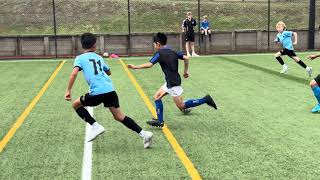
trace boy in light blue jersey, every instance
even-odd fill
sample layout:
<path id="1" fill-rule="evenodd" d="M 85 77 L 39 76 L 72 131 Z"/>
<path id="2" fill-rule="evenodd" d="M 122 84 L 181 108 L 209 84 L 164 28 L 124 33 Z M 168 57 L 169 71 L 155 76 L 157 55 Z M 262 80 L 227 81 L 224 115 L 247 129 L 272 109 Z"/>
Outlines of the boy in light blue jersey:
<path id="1" fill-rule="evenodd" d="M 305 68 L 310 78 L 312 74 L 312 67 L 308 67 L 295 53 L 293 46 L 297 44 L 297 34 L 296 32 L 288 31 L 284 30 L 286 29 L 286 24 L 281 21 L 276 24 L 276 28 L 278 32 L 277 36 L 275 40 L 278 44 L 281 44 L 283 49 L 276 53 L 275 56 L 275 57 L 278 61 L 283 67 L 280 73 L 286 73 L 288 70 L 288 65 L 284 63 L 283 59 L 280 57 L 283 55 L 287 55 L 291 58 L 302 67 Z M 294 42 L 292 42 L 292 35 L 294 39 Z"/>
<path id="2" fill-rule="evenodd" d="M 76 78 L 79 71 L 83 71 L 84 77 L 90 88 L 88 93 L 81 97 L 76 99 L 72 104 L 72 106 L 81 119 L 83 119 L 92 126 L 88 141 L 91 141 L 101 134 L 105 131 L 104 127 L 97 122 L 89 113 L 85 108 L 87 106 L 97 106 L 102 103 L 110 110 L 113 115 L 114 119 L 124 124 L 128 128 L 138 133 L 143 139 L 145 149 L 151 146 L 153 134 L 152 132 L 144 131 L 140 126 L 136 124 L 134 120 L 127 116 L 121 111 L 117 94 L 114 89 L 111 79 L 109 77 L 111 74 L 110 68 L 106 65 L 102 57 L 98 55 L 94 52 L 96 49 L 96 38 L 93 34 L 89 33 L 84 33 L 81 37 L 81 42 L 82 46 L 85 51 L 82 55 L 78 56 L 75 60 L 73 70 L 70 76 L 69 82 L 67 90 L 65 94 L 65 100 L 71 101 L 71 91 Z"/>

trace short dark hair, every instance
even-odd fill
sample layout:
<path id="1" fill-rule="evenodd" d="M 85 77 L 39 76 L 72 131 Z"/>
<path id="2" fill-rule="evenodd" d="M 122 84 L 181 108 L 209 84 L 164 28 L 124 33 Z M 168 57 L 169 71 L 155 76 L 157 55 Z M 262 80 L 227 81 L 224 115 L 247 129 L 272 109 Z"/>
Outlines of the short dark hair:
<path id="1" fill-rule="evenodd" d="M 167 36 L 163 33 L 158 32 L 154 37 L 154 39 L 153 37 L 154 43 L 158 43 L 157 42 L 161 44 L 162 45 L 166 45 L 167 43 Z"/>
<path id="2" fill-rule="evenodd" d="M 93 47 L 96 42 L 96 36 L 94 34 L 90 33 L 85 33 L 81 35 L 81 40 L 82 48 L 85 49 L 89 49 Z"/>

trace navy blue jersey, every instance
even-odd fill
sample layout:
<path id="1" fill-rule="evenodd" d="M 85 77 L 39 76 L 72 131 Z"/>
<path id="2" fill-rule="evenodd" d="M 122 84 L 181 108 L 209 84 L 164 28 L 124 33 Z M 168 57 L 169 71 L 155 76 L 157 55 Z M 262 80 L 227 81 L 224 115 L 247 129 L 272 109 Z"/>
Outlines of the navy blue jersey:
<path id="1" fill-rule="evenodd" d="M 178 72 L 178 67 L 179 63 L 178 61 L 179 59 L 183 59 L 183 53 L 179 52 L 176 52 L 170 49 L 171 48 L 163 47 L 165 48 L 161 48 L 158 52 L 157 51 L 151 59 L 150 62 L 153 64 L 159 63 L 165 75 L 165 79 L 167 83 L 167 87 L 170 88 L 176 86 L 180 86 L 181 84 L 181 78 Z"/>
<path id="2" fill-rule="evenodd" d="M 194 28 L 197 24 L 196 20 L 192 18 L 191 20 L 187 19 L 186 18 L 183 22 L 183 26 L 186 30 L 187 33 L 192 33 L 194 32 Z"/>

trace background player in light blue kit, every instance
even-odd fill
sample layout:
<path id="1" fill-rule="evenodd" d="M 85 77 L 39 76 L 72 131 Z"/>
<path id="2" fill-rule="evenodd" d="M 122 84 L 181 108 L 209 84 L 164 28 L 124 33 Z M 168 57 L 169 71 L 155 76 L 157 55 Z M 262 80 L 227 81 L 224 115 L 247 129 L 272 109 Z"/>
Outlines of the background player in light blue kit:
<path id="1" fill-rule="evenodd" d="M 283 49 L 276 53 L 275 56 L 275 57 L 282 66 L 283 66 L 281 71 L 279 72 L 282 73 L 286 73 L 288 70 L 288 65 L 284 63 L 283 59 L 280 56 L 287 55 L 291 58 L 302 67 L 305 68 L 310 78 L 312 74 L 312 67 L 308 67 L 295 53 L 293 45 L 296 45 L 297 43 L 297 33 L 295 32 L 290 31 L 286 31 L 286 26 L 284 22 L 281 21 L 276 24 L 276 29 L 278 32 L 275 42 L 281 44 Z M 294 42 L 292 42 L 292 37 L 293 35 Z"/>

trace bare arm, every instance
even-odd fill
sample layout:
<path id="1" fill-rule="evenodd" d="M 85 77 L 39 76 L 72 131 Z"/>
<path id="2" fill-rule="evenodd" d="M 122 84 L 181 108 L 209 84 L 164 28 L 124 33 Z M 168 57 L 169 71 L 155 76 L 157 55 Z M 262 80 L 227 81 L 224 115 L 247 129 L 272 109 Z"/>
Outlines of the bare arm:
<path id="1" fill-rule="evenodd" d="M 128 68 L 131 69 L 144 69 L 152 67 L 153 65 L 153 64 L 149 62 L 144 64 L 138 65 L 136 66 L 132 64 L 128 64 Z"/>
<path id="2" fill-rule="evenodd" d="M 65 95 L 65 100 L 70 101 L 71 99 L 71 91 L 73 86 L 78 73 L 80 69 L 77 67 L 75 67 L 72 72 L 69 78 L 69 81 L 67 89 Z"/>
<path id="3" fill-rule="evenodd" d="M 295 32 L 293 32 L 294 41 L 293 44 L 296 45 L 298 40 L 297 33 Z"/>

